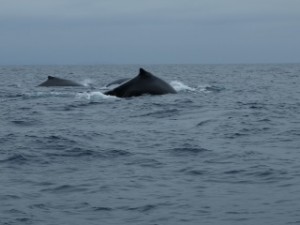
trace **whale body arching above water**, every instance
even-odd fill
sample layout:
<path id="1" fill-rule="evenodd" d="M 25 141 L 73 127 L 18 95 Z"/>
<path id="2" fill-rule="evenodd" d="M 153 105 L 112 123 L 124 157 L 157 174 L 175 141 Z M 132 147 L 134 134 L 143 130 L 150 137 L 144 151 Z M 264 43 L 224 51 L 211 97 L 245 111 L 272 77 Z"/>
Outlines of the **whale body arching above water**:
<path id="1" fill-rule="evenodd" d="M 113 85 L 119 85 L 125 82 L 126 81 L 130 80 L 130 78 L 122 78 L 118 79 L 109 83 L 105 85 L 105 87 L 109 87 Z"/>
<path id="2" fill-rule="evenodd" d="M 49 87 L 54 86 L 85 86 L 81 84 L 70 80 L 59 78 L 51 76 L 48 76 L 48 79 L 44 82 L 37 86 L 40 86 Z"/>
<path id="3" fill-rule="evenodd" d="M 140 68 L 139 74 L 135 77 L 115 88 L 104 93 L 107 95 L 111 95 L 119 97 L 127 97 L 140 96 L 145 94 L 156 95 L 160 95 L 172 93 L 176 93 L 175 89 L 173 87 L 163 80 L 155 76 L 149 72 L 148 72 L 142 68 Z"/>

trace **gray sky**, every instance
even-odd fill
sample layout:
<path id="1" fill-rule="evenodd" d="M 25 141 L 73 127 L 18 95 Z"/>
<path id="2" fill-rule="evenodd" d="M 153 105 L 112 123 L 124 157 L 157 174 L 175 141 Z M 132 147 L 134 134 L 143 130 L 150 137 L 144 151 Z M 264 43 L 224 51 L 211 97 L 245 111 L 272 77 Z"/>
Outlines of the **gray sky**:
<path id="1" fill-rule="evenodd" d="M 208 63 L 271 63 L 300 62 L 300 0 L 3 0 L 0 0 L 0 64 L 96 64 L 100 63 L 123 64 Z"/>

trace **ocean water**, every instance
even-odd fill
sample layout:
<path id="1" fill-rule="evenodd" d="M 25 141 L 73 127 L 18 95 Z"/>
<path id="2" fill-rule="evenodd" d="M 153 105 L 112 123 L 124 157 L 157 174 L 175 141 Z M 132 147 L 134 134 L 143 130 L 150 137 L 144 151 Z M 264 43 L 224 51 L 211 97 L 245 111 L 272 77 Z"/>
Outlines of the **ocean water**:
<path id="1" fill-rule="evenodd" d="M 145 96 L 122 99 L 104 95 L 105 85 L 115 79 L 136 76 L 141 65 L 55 66 L 0 66 L 0 225 L 28 224 L 59 225 L 106 224 L 150 225 L 245 224 L 300 224 L 300 64 L 272 64 L 266 65 L 147 65 L 143 67 L 171 84 L 179 93 L 160 96 Z M 37 87 L 50 75 L 84 83 L 86 87 Z"/>

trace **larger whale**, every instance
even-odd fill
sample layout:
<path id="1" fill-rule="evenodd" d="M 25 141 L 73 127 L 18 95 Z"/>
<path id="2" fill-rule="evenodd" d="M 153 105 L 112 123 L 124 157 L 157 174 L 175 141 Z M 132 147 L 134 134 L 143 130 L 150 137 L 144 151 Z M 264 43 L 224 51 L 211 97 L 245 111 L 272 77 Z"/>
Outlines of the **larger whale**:
<path id="1" fill-rule="evenodd" d="M 119 79 L 118 79 L 109 83 L 105 85 L 105 87 L 109 87 L 115 85 L 119 85 L 131 79 L 129 78 L 121 78 Z"/>
<path id="2" fill-rule="evenodd" d="M 135 77 L 115 88 L 104 93 L 107 95 L 111 95 L 119 97 L 127 97 L 140 96 L 145 94 L 156 95 L 161 95 L 171 93 L 176 93 L 175 89 L 166 82 L 163 80 L 155 76 L 142 68 L 140 68 L 139 74 Z"/>
<path id="3" fill-rule="evenodd" d="M 81 84 L 70 80 L 60 78 L 51 76 L 48 76 L 48 79 L 44 82 L 37 86 L 43 86 L 47 87 L 52 86 L 85 86 Z"/>

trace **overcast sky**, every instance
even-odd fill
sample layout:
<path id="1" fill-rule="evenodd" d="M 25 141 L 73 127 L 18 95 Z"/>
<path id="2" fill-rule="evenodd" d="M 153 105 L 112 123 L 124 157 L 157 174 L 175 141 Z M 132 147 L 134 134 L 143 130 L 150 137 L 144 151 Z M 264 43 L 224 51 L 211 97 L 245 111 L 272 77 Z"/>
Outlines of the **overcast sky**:
<path id="1" fill-rule="evenodd" d="M 0 65 L 15 64 L 123 64 L 207 63 L 300 63 L 300 0 L 135 0 L 0 0 Z"/>

